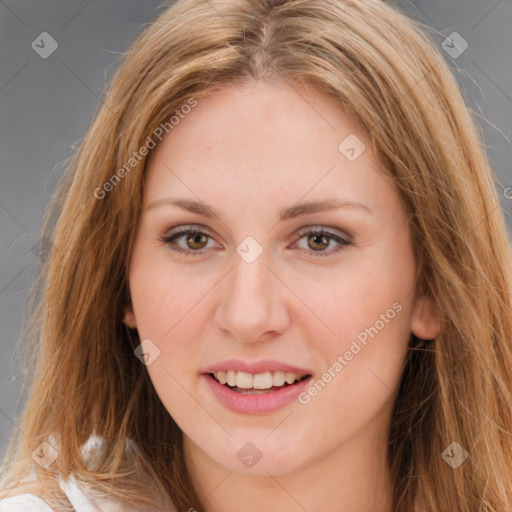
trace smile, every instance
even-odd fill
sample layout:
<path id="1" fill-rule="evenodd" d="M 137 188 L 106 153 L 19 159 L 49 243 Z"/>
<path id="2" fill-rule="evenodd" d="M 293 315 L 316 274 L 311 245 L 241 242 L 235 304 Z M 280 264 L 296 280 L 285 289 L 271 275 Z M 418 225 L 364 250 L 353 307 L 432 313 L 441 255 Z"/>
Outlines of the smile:
<path id="1" fill-rule="evenodd" d="M 272 392 L 292 385 L 310 376 L 308 375 L 298 375 L 292 372 L 277 371 L 254 374 L 242 371 L 227 370 L 229 371 L 217 371 L 210 374 L 216 381 L 234 391 L 239 393 L 252 394 L 262 394 Z"/>
<path id="2" fill-rule="evenodd" d="M 202 375 L 212 396 L 219 404 L 235 413 L 255 415 L 272 413 L 296 402 L 299 395 L 307 388 L 312 378 L 311 374 L 300 376 L 296 374 L 283 372 L 266 372 L 259 374 L 250 374 L 246 372 L 237 372 L 232 370 L 226 372 L 218 371 Z M 263 386 L 267 386 L 261 390 L 255 386 Z M 274 377 L 276 382 L 281 385 L 274 386 Z M 223 385 L 219 379 L 226 380 Z"/>

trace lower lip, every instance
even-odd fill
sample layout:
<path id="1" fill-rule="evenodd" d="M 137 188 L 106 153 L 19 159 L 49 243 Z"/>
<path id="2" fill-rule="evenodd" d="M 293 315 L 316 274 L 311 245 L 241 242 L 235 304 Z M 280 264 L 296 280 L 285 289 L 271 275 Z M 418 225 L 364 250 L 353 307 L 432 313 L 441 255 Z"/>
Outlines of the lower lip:
<path id="1" fill-rule="evenodd" d="M 221 384 L 208 374 L 203 375 L 217 399 L 225 406 L 234 412 L 246 414 L 258 414 L 269 413 L 280 409 L 296 400 L 298 396 L 309 384 L 311 376 L 293 385 L 283 387 L 282 389 L 263 394 L 245 394 L 236 392 Z"/>

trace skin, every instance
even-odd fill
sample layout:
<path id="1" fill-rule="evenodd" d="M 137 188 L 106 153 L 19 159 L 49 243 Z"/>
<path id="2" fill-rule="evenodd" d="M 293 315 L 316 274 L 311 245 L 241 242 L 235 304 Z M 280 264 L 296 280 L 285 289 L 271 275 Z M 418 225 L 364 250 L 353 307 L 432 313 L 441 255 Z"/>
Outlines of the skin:
<path id="1" fill-rule="evenodd" d="M 255 82 L 244 85 L 232 85 L 199 99 L 196 107 L 167 135 L 152 153 L 146 176 L 144 206 L 128 273 L 132 306 L 126 307 L 125 323 L 138 330 L 141 340 L 150 338 L 161 353 L 146 369 L 163 404 L 183 431 L 186 462 L 201 503 L 206 512 L 229 512 L 243 510 L 391 512 L 391 489 L 386 461 L 386 445 L 389 422 L 412 332 L 421 339 L 433 339 L 440 333 L 434 303 L 415 294 L 415 264 L 409 227 L 398 194 L 371 150 L 371 143 L 354 120 L 329 99 L 312 89 L 275 82 Z M 403 307 L 306 406 L 295 401 L 276 412 L 254 415 L 231 412 L 216 400 L 200 373 L 208 365 L 231 358 L 253 361 L 270 358 L 311 370 L 314 377 L 319 379 L 365 328 L 371 326 L 397 302 Z M 344 207 L 279 221 L 278 211 L 301 203 L 334 198 L 360 202 L 372 210 Z M 208 203 L 218 211 L 220 218 L 209 218 L 165 204 L 146 209 L 153 201 L 173 197 Z M 191 224 L 209 236 L 187 242 L 186 233 L 173 246 L 201 253 L 186 257 L 159 240 L 174 227 Z M 353 162 L 338 150 L 339 143 L 353 133 L 366 145 L 366 150 Z M 263 247 L 263 253 L 249 265 L 235 249 L 249 235 Z M 254 444 L 263 456 L 252 468 L 243 466 L 236 454 L 247 442 Z M 324 241 L 297 232 L 306 227 L 319 227 L 353 242 L 344 247 L 331 238 Z"/>

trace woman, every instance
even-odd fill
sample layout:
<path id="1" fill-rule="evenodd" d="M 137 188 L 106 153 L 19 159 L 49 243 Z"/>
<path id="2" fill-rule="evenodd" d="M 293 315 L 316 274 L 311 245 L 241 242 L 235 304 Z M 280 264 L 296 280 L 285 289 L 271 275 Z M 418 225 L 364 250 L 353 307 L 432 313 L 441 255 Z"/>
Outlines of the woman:
<path id="1" fill-rule="evenodd" d="M 503 511 L 512 509 L 512 387 L 511 254 L 489 164 L 454 78 L 435 47 L 412 22 L 383 2 L 371 0 L 208 1 L 179 0 L 140 36 L 126 56 L 52 204 L 43 233 L 51 245 L 41 280 L 42 298 L 33 323 L 41 328 L 36 338 L 34 379 L 21 424 L 22 436 L 13 437 L 8 456 L 0 510 L 16 510 L 31 498 L 32 510 L 109 510 L 119 504 L 126 510 L 228 511 L 235 510 L 460 511 Z"/>

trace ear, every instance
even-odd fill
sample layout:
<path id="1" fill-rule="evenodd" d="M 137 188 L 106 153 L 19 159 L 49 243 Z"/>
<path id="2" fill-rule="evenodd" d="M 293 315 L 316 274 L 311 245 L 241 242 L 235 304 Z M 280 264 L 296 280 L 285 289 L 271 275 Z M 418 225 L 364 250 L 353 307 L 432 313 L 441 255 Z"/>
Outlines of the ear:
<path id="1" fill-rule="evenodd" d="M 411 332 L 418 338 L 424 340 L 433 340 L 441 333 L 441 317 L 439 309 L 433 299 L 427 296 L 417 296 L 414 301 L 411 319 Z"/>
<path id="2" fill-rule="evenodd" d="M 137 327 L 136 320 L 135 316 L 133 312 L 133 307 L 130 305 L 128 305 L 124 307 L 124 311 L 123 322 L 130 328 L 134 329 Z"/>

